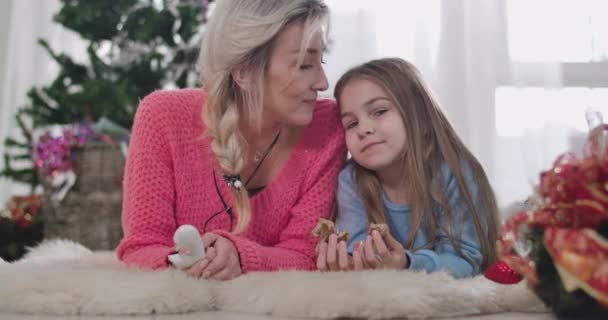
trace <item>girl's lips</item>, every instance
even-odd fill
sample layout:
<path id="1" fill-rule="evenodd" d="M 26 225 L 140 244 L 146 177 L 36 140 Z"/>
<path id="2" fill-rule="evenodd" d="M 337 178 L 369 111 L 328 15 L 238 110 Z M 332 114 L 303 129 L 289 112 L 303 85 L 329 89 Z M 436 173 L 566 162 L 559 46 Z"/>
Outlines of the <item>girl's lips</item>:
<path id="1" fill-rule="evenodd" d="M 379 142 L 374 142 L 368 143 L 365 145 L 363 147 L 360 152 L 362 153 L 364 152 L 371 147 L 372 147 L 376 145 L 384 143 L 383 141 L 377 141 Z"/>

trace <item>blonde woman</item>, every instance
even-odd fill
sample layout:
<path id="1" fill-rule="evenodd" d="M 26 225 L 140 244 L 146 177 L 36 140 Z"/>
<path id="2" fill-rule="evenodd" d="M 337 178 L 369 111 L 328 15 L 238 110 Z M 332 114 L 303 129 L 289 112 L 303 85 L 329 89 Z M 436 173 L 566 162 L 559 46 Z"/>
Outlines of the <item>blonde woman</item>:
<path id="1" fill-rule="evenodd" d="M 337 228 L 350 233 L 350 240 L 338 242 L 336 235 L 330 236 L 329 241 L 321 244 L 317 261 L 319 270 L 352 270 L 385 268 L 423 270 L 430 272 L 446 270 L 456 278 L 470 277 L 478 274 L 495 260 L 495 243 L 497 235 L 498 217 L 495 196 L 481 165 L 459 138 L 417 70 L 412 64 L 396 57 L 371 61 L 346 72 L 336 84 L 335 95 L 341 110 L 341 121 L 345 131 L 346 144 L 353 160 L 340 172 L 337 199 Z M 371 223 L 388 225 L 388 230 L 368 228 Z"/>
<path id="2" fill-rule="evenodd" d="M 315 239 L 310 234 L 319 217 L 328 217 L 335 193 L 338 173 L 345 160 L 346 150 L 337 107 L 332 100 L 318 100 L 318 93 L 329 86 L 322 65 L 329 11 L 321 0 L 220 0 L 217 4 L 207 25 L 200 55 L 201 89 L 157 91 L 141 101 L 135 120 L 126 168 L 123 214 L 124 238 L 117 248 L 117 255 L 124 263 L 155 269 L 171 266 L 166 258 L 173 250 L 173 234 L 179 225 L 192 224 L 198 229 L 206 249 L 206 257 L 185 271 L 192 276 L 220 280 L 231 279 L 246 272 L 292 269 L 310 270 L 315 268 Z"/>

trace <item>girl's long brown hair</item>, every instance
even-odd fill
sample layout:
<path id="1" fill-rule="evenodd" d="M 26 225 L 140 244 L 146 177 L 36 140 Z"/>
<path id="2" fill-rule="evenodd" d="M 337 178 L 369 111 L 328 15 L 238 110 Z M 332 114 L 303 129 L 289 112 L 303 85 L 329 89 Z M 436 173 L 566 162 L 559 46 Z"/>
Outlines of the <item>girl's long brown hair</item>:
<path id="1" fill-rule="evenodd" d="M 398 58 L 385 58 L 371 61 L 351 69 L 342 76 L 336 84 L 334 95 L 340 105 L 340 95 L 348 83 L 356 79 L 363 79 L 373 82 L 382 88 L 399 110 L 405 127 L 407 139 L 407 151 L 403 155 L 402 170 L 408 192 L 407 196 L 412 213 L 409 228 L 404 247 L 410 249 L 421 249 L 412 247 L 419 229 L 422 228 L 430 242 L 421 248 L 429 248 L 437 245 L 439 231 L 447 232 L 450 241 L 460 256 L 472 263 L 462 252 L 460 242 L 462 230 L 454 230 L 453 225 L 461 226 L 466 213 L 471 215 L 484 259 L 480 269 L 485 270 L 495 259 L 495 245 L 498 229 L 498 210 L 493 190 L 482 167 L 476 158 L 461 141 L 417 69 L 410 63 Z M 365 207 L 368 223 L 385 223 L 386 219 L 383 203 L 381 182 L 375 173 L 354 162 L 354 179 Z M 460 197 L 456 206 L 451 207 L 446 192 L 446 186 L 442 177 L 440 168 L 446 164 L 456 180 Z M 465 180 L 464 168 L 470 168 L 471 174 L 478 191 L 476 204 Z M 434 212 L 437 207 L 443 211 L 441 223 Z"/>

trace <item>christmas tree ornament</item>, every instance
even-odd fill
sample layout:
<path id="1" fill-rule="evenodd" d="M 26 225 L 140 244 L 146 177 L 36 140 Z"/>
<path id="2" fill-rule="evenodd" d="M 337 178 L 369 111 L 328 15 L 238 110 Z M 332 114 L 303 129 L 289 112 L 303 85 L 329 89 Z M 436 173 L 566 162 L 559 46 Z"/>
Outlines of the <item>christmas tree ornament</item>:
<path id="1" fill-rule="evenodd" d="M 520 282 L 523 278 L 521 275 L 512 269 L 505 263 L 503 261 L 499 261 L 489 266 L 484 273 L 484 276 L 488 279 L 498 283 L 505 284 L 516 284 Z"/>
<path id="2" fill-rule="evenodd" d="M 14 196 L 9 199 L 4 210 L 0 212 L 0 217 L 11 220 L 18 226 L 22 228 L 28 228 L 33 222 L 37 214 L 41 204 L 40 195 L 30 195 L 26 196 Z"/>

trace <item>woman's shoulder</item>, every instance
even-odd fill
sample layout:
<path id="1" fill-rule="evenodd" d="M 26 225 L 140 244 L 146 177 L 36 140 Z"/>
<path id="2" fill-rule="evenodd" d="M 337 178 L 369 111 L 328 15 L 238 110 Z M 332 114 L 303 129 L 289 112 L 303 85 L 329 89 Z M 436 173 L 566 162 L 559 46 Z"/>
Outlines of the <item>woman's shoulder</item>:
<path id="1" fill-rule="evenodd" d="M 319 99 L 316 103 L 314 110 L 312 122 L 305 128 L 305 133 L 308 137 L 310 142 L 316 145 L 324 145 L 324 142 L 333 141 L 340 141 L 344 140 L 343 135 L 343 129 L 341 125 L 339 110 L 334 100 L 326 99 Z"/>
<path id="2" fill-rule="evenodd" d="M 339 122 L 339 110 L 336 101 L 332 99 L 320 99 L 316 101 L 313 118 L 313 123 L 328 122 Z"/>
<path id="3" fill-rule="evenodd" d="M 197 131 L 201 131 L 202 122 L 201 111 L 205 100 L 205 96 L 202 89 L 178 89 L 176 90 L 157 90 L 147 95 L 140 103 L 136 112 L 134 125 L 148 127 L 155 130 L 166 130 L 183 132 L 183 129 L 190 128 Z"/>
<path id="4" fill-rule="evenodd" d="M 157 116 L 155 117 L 177 117 L 184 116 L 189 117 L 195 113 L 200 114 L 201 109 L 206 97 L 201 89 L 191 88 L 187 89 L 163 90 L 157 90 L 149 94 L 141 101 L 137 111 L 137 113 L 144 113 Z"/>

